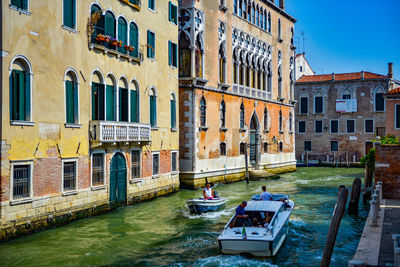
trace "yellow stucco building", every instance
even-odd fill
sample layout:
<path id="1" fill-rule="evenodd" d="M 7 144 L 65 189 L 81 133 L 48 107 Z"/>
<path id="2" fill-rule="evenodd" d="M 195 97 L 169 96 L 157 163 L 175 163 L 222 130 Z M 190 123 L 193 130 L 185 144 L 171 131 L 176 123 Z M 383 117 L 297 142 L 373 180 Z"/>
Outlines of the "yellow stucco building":
<path id="1" fill-rule="evenodd" d="M 59 223 L 101 212 L 118 205 L 132 203 L 178 190 L 179 184 L 178 151 L 179 147 L 178 124 L 178 91 L 177 47 L 178 41 L 177 0 L 96 0 L 61 0 L 57 1 L 35 0 L 3 0 L 2 5 L 2 35 L 1 60 L 2 64 L 1 149 L 0 212 L 0 239 L 4 239 L 54 223 Z"/>

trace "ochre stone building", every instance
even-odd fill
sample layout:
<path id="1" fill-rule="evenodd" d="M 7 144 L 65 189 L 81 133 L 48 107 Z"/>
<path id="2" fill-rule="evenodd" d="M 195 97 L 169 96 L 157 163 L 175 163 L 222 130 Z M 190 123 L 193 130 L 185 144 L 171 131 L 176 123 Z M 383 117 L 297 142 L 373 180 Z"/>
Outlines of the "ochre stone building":
<path id="1" fill-rule="evenodd" d="M 386 118 L 387 102 L 383 96 L 398 82 L 392 78 L 392 65 L 389 64 L 388 76 L 367 72 L 318 75 L 304 75 L 295 84 L 295 98 L 298 102 L 296 109 L 296 160 L 315 160 L 332 162 L 335 156 L 335 162 L 359 162 L 361 157 L 365 155 L 373 146 L 373 142 L 376 136 L 385 136 L 386 128 L 385 124 Z"/>
<path id="2" fill-rule="evenodd" d="M 177 66 L 178 24 L 178 1 L 130 0 L 111 1 L 69 0 L 56 1 L 36 0 L 3 0 L 2 5 L 2 78 L 0 213 L 0 239 L 7 238 L 55 223 L 60 223 L 106 210 L 122 204 L 127 204 L 179 190 L 178 163 L 179 135 L 178 130 L 178 70 Z"/>
<path id="3" fill-rule="evenodd" d="M 180 179 L 183 186 L 192 188 L 204 185 L 205 182 L 226 182 L 243 179 L 245 175 L 245 163 L 246 145 L 248 145 L 249 164 L 252 169 L 266 169 L 278 171 L 295 170 L 294 139 L 294 51 L 293 40 L 295 19 L 285 11 L 283 0 L 277 4 L 268 0 L 223 0 L 219 1 L 197 0 L 181 0 L 179 8 L 179 67 L 180 145 Z"/>

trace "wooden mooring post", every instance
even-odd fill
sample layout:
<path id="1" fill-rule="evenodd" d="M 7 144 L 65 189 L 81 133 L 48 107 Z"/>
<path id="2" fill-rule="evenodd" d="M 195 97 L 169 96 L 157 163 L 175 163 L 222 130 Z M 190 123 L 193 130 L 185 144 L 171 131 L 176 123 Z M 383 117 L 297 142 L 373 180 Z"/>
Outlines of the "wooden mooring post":
<path id="1" fill-rule="evenodd" d="M 361 187 L 361 179 L 359 178 L 355 178 L 353 182 L 351 194 L 351 198 L 348 207 L 348 213 L 351 214 L 357 214 L 358 212 L 359 201 L 360 197 Z"/>
<path id="2" fill-rule="evenodd" d="M 372 186 L 373 170 L 369 167 L 367 163 L 366 162 L 365 169 L 365 173 L 364 188 L 371 188 Z M 366 205 L 368 200 L 371 198 L 371 191 L 368 190 L 363 193 L 363 204 Z"/>
<path id="3" fill-rule="evenodd" d="M 346 204 L 348 196 L 348 190 L 344 187 L 339 193 L 338 199 L 336 204 L 334 210 L 331 222 L 326 241 L 321 262 L 321 267 L 329 267 L 330 262 L 333 250 L 341 220 L 345 211 Z"/>
<path id="4" fill-rule="evenodd" d="M 245 143 L 245 163 L 246 171 L 245 175 L 247 184 L 249 184 L 249 178 L 248 163 L 248 152 L 247 154 L 248 145 L 249 144 Z"/>

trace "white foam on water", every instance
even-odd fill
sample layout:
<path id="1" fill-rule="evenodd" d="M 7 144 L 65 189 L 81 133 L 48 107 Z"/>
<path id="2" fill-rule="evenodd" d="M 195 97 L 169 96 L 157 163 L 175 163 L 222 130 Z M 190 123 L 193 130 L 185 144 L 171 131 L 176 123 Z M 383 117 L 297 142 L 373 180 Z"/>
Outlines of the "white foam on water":
<path id="1" fill-rule="evenodd" d="M 276 267 L 279 265 L 274 265 L 266 261 L 254 259 L 249 259 L 245 257 L 241 256 L 228 256 L 220 255 L 218 256 L 210 257 L 202 259 L 197 260 L 193 265 L 195 267 L 206 267 L 210 266 L 229 267 L 233 266 L 248 267 L 257 267 L 261 266 L 270 267 Z"/>
<path id="2" fill-rule="evenodd" d="M 225 216 L 232 215 L 235 208 L 227 209 L 219 210 L 221 211 L 209 212 L 203 213 L 199 215 L 197 214 L 191 214 L 188 208 L 183 210 L 182 211 L 183 216 L 188 218 L 191 219 L 200 219 L 198 218 L 212 219 L 221 218 L 219 217 Z"/>

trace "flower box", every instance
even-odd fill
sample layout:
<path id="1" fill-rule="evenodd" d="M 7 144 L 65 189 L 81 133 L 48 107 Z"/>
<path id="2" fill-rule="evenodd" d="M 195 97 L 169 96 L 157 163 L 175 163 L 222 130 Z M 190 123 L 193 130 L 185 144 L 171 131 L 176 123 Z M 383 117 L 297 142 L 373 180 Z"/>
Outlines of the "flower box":
<path id="1" fill-rule="evenodd" d="M 126 45 L 124 46 L 125 50 L 132 51 L 134 51 L 134 47 L 129 45 Z"/>
<path id="2" fill-rule="evenodd" d="M 96 37 L 96 41 L 101 42 L 105 42 L 106 37 L 104 35 L 98 34 Z"/>

